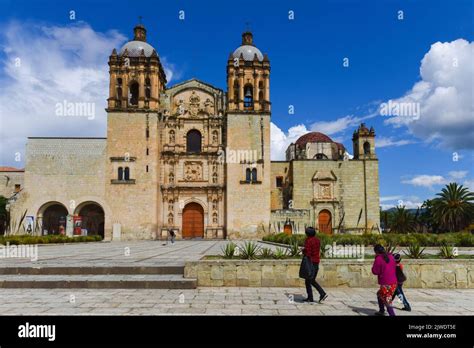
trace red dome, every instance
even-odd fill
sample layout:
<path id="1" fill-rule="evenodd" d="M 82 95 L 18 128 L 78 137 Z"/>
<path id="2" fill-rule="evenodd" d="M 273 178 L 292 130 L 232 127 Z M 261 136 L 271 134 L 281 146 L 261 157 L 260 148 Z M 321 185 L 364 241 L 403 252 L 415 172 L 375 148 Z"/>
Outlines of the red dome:
<path id="1" fill-rule="evenodd" d="M 315 143 L 319 142 L 326 143 L 333 143 L 333 140 L 326 135 L 322 133 L 318 132 L 311 132 L 306 134 L 305 134 L 296 140 L 295 144 L 299 146 L 300 147 L 304 147 L 308 142 L 311 143 Z"/>

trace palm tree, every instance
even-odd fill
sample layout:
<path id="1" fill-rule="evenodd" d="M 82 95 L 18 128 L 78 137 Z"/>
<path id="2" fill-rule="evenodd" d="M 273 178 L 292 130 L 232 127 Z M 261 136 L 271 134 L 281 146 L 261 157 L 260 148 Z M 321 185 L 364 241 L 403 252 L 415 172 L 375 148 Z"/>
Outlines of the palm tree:
<path id="1" fill-rule="evenodd" d="M 459 231 L 466 227 L 474 221 L 474 193 L 469 191 L 468 188 L 456 183 L 450 183 L 437 194 L 438 197 L 433 200 L 433 216 L 436 222 L 444 229 L 448 231 Z"/>
<path id="2" fill-rule="evenodd" d="M 395 211 L 391 212 L 389 219 L 390 219 L 389 224 L 391 233 L 408 233 L 416 231 L 416 225 L 415 216 L 405 209 L 405 206 L 398 206 Z"/>

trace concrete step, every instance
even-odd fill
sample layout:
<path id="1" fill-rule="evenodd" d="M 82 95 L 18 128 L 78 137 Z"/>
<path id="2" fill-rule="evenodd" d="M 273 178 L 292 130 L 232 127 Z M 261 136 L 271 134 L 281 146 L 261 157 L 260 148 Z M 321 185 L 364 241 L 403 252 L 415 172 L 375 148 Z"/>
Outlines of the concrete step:
<path id="1" fill-rule="evenodd" d="M 66 275 L 62 274 L 48 275 L 30 275 L 0 275 L 0 288 L 45 288 L 49 289 L 58 288 L 72 288 L 117 289 L 196 289 L 198 280 L 194 279 L 185 278 L 181 275 L 176 275 L 126 274 L 110 274 L 106 275 L 98 274 L 92 274 Z"/>
<path id="2" fill-rule="evenodd" d="M 48 267 L 25 267 L 0 267 L 0 275 L 69 275 L 111 275 L 115 274 L 132 275 L 136 274 L 165 275 L 171 275 L 175 274 L 182 275 L 184 274 L 184 266 L 93 266 L 95 267 L 87 266 L 57 267 L 58 266 Z"/>

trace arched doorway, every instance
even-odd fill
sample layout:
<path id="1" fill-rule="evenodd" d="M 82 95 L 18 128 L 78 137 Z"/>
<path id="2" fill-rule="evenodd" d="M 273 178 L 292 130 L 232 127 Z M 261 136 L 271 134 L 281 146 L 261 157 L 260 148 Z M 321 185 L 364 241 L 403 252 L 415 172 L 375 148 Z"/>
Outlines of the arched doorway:
<path id="1" fill-rule="evenodd" d="M 318 220 L 319 232 L 321 233 L 328 234 L 332 234 L 332 217 L 330 211 L 326 210 L 321 210 L 318 216 Z"/>
<path id="2" fill-rule="evenodd" d="M 204 211 L 201 205 L 193 202 L 194 203 L 189 203 L 185 206 L 183 211 L 182 226 L 182 238 L 198 238 L 203 237 L 204 233 Z"/>
<path id="3" fill-rule="evenodd" d="M 104 226 L 105 216 L 104 211 L 100 205 L 94 202 L 87 202 L 79 207 L 78 214 L 82 219 L 81 227 L 87 230 L 87 235 L 100 235 L 104 239 Z"/>
<path id="4" fill-rule="evenodd" d="M 65 235 L 68 212 L 67 208 L 63 205 L 59 203 L 53 203 L 47 206 L 42 215 L 42 231 L 46 234 L 60 234 L 62 231 Z"/>

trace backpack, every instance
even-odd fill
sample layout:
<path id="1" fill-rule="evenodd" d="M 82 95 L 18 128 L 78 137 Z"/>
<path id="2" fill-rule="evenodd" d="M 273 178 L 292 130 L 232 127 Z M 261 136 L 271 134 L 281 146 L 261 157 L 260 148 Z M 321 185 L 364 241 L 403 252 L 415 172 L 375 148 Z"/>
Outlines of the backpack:
<path id="1" fill-rule="evenodd" d="M 400 268 L 402 267 L 397 266 L 396 269 L 396 275 L 397 281 L 398 283 L 402 283 L 406 281 L 407 279 L 407 278 L 402 269 Z"/>

